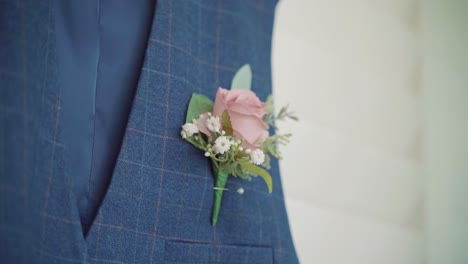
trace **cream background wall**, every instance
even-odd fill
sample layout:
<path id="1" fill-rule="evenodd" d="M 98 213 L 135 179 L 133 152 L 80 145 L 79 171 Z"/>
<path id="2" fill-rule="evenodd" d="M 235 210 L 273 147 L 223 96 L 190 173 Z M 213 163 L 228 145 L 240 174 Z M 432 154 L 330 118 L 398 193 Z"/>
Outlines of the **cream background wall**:
<path id="1" fill-rule="evenodd" d="M 289 103 L 301 118 L 300 123 L 283 123 L 281 131 L 294 133 L 293 141 L 283 151 L 285 159 L 280 163 L 291 225 L 296 246 L 301 263 L 340 264 L 415 264 L 424 262 L 423 207 L 424 177 L 422 173 L 422 98 L 421 77 L 422 65 L 421 32 L 419 24 L 419 3 L 414 1 L 394 0 L 283 0 L 278 3 L 273 46 L 273 62 L 274 90 L 277 107 Z"/>
<path id="2" fill-rule="evenodd" d="M 424 166 L 427 175 L 426 194 L 427 205 L 425 223 L 427 240 L 426 244 L 427 264 L 468 264 L 468 141 L 468 17 L 466 12 L 468 8 L 468 1 L 460 0 L 427 0 L 423 6 L 422 19 L 425 61 L 425 65 L 423 73 L 424 91 L 424 125 L 425 131 L 423 139 L 424 153 Z"/>

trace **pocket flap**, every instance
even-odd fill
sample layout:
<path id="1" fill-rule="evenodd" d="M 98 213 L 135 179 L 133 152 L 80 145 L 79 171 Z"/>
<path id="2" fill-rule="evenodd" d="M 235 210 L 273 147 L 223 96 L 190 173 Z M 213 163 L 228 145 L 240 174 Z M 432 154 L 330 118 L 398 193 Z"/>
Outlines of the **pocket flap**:
<path id="1" fill-rule="evenodd" d="M 189 263 L 196 264 L 218 263 L 235 264 L 251 264 L 255 263 L 262 264 L 268 264 L 273 263 L 273 251 L 271 247 L 252 246 L 224 245 L 195 243 L 176 241 L 166 241 L 165 248 L 165 263 Z"/>

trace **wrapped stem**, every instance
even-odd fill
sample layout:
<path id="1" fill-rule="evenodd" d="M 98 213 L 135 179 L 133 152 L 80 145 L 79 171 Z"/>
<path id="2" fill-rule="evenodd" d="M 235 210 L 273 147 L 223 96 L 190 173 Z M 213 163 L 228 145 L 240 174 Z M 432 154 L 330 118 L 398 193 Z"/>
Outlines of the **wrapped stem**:
<path id="1" fill-rule="evenodd" d="M 221 205 L 222 198 L 223 192 L 227 182 L 228 177 L 228 173 L 221 171 L 216 170 L 215 173 L 215 187 L 219 188 L 223 188 L 221 189 L 215 189 L 214 192 L 214 199 L 212 215 L 212 226 L 216 225 Z"/>

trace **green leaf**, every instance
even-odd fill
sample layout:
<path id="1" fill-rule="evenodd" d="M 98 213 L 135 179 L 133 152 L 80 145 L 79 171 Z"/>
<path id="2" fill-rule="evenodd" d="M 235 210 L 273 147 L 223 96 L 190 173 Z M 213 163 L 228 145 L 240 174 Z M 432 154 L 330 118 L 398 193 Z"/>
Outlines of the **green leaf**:
<path id="1" fill-rule="evenodd" d="M 299 119 L 295 114 L 294 112 L 288 110 L 289 106 L 288 104 L 280 109 L 280 111 L 275 119 L 278 120 L 284 120 L 288 118 L 295 121 L 299 121 Z"/>
<path id="2" fill-rule="evenodd" d="M 290 142 L 289 141 L 290 137 L 291 138 L 292 134 L 278 134 L 271 136 L 264 140 L 262 144 L 263 151 L 270 154 L 276 158 L 278 159 L 282 159 L 282 158 L 279 151 L 278 150 L 278 145 L 285 145 Z"/>
<path id="3" fill-rule="evenodd" d="M 274 105 L 273 96 L 270 94 L 267 98 L 265 110 L 268 114 L 269 113 L 274 114 Z"/>
<path id="4" fill-rule="evenodd" d="M 262 163 L 262 167 L 263 167 L 268 170 L 271 169 L 271 159 L 270 155 L 266 154 L 265 155 L 265 160 L 263 164 Z"/>
<path id="5" fill-rule="evenodd" d="M 225 131 L 227 135 L 233 135 L 233 130 L 229 115 L 227 111 L 226 110 L 223 112 L 222 119 L 222 126 Z"/>
<path id="6" fill-rule="evenodd" d="M 252 73 L 251 68 L 249 64 L 245 64 L 237 71 L 231 83 L 231 90 L 237 89 L 250 90 L 251 88 L 252 77 Z"/>
<path id="7" fill-rule="evenodd" d="M 194 93 L 193 93 L 189 103 L 186 117 L 186 121 L 187 123 L 192 122 L 193 119 L 198 119 L 199 115 L 206 112 L 211 112 L 213 109 L 213 102 L 206 96 Z"/>
<path id="8" fill-rule="evenodd" d="M 265 170 L 260 167 L 253 164 L 249 162 L 242 162 L 241 165 L 245 171 L 249 172 L 248 173 L 262 177 L 268 187 L 269 193 L 272 193 L 272 190 L 273 188 L 271 175 Z"/>

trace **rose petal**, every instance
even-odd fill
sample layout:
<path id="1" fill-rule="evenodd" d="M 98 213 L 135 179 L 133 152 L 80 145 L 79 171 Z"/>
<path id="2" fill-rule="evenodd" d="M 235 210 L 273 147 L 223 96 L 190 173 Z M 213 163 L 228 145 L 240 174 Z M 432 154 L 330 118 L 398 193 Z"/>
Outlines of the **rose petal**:
<path id="1" fill-rule="evenodd" d="M 260 101 L 260 100 L 255 93 L 249 90 L 230 90 L 224 89 L 220 87 L 217 92 L 214 105 L 213 112 L 214 115 L 221 116 L 226 108 L 243 114 L 250 115 L 254 115 L 261 118 L 266 114 L 265 110 L 266 104 Z"/>
<path id="2" fill-rule="evenodd" d="M 213 110 L 213 114 L 217 116 L 222 116 L 223 113 L 227 107 L 226 102 L 226 97 L 229 92 L 229 91 L 220 87 L 217 92 L 214 104 Z"/>
<path id="3" fill-rule="evenodd" d="M 245 149 L 247 149 L 248 148 L 252 150 L 259 149 L 261 148 L 261 145 L 257 144 L 253 144 L 245 140 L 244 140 L 241 146 Z M 241 139 L 243 138 L 241 134 L 238 131 L 234 130 L 233 131 L 234 137 L 237 139 Z M 260 141 L 262 141 L 261 139 Z"/>
<path id="4" fill-rule="evenodd" d="M 245 115 L 232 111 L 228 110 L 228 114 L 229 114 L 232 126 L 242 137 L 245 140 L 254 145 L 258 139 L 265 135 L 265 132 L 268 133 L 267 129 L 267 125 L 260 119 L 254 116 L 250 115 Z"/>
<path id="5" fill-rule="evenodd" d="M 266 114 L 265 109 L 266 104 L 263 104 L 263 103 L 259 106 L 251 106 L 244 102 L 230 102 L 227 108 L 230 110 L 238 112 L 247 115 L 253 115 L 259 118 L 264 118 L 262 117 Z"/>
<path id="6" fill-rule="evenodd" d="M 214 137 L 213 136 L 212 132 L 207 128 L 206 123 L 209 117 L 208 113 L 202 113 L 198 119 L 197 119 L 195 123 L 200 131 L 206 135 L 210 138 Z"/>

